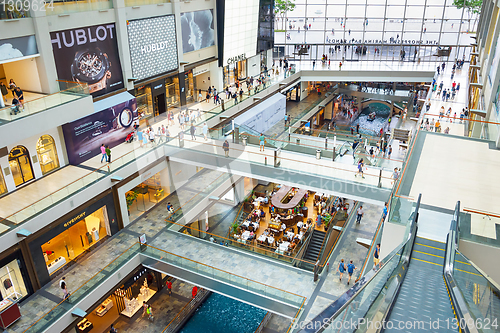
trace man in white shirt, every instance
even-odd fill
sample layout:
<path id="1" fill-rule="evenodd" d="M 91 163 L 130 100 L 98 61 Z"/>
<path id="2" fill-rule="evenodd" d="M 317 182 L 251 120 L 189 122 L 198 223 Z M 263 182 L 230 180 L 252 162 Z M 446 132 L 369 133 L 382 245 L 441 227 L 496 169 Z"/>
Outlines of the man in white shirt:
<path id="1" fill-rule="evenodd" d="M 149 132 L 149 139 L 152 145 L 152 147 L 155 143 L 155 134 L 153 130 L 151 129 Z"/>
<path id="2" fill-rule="evenodd" d="M 297 224 L 298 229 L 301 229 L 303 226 L 303 222 L 301 221 L 300 220 Z"/>
<path id="3" fill-rule="evenodd" d="M 357 218 L 356 223 L 358 223 L 359 224 L 364 214 L 363 206 L 360 206 L 357 210 Z"/>

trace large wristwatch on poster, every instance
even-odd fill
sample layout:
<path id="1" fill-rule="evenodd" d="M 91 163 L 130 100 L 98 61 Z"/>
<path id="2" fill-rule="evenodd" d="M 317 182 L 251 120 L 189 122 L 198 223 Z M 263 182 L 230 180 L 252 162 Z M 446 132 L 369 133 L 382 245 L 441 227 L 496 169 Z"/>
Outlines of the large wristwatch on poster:
<path id="1" fill-rule="evenodd" d="M 133 113 L 131 109 L 127 107 L 120 112 L 120 113 L 118 117 L 120 124 L 123 127 L 128 127 L 132 124 L 133 118 Z"/>
<path id="2" fill-rule="evenodd" d="M 87 83 L 91 94 L 95 92 L 106 88 L 108 79 L 111 78 L 110 63 L 106 53 L 102 53 L 98 47 L 90 50 L 78 51 L 75 55 L 71 68 L 73 79 L 78 82 Z"/>

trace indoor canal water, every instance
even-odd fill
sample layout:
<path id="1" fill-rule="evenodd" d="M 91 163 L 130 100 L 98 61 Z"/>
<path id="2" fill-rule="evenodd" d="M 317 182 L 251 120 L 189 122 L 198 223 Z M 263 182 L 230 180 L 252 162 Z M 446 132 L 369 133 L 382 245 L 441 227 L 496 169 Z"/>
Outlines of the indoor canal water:
<path id="1" fill-rule="evenodd" d="M 373 103 L 364 108 L 360 114 L 357 119 L 352 122 L 351 127 L 355 127 L 358 123 L 360 126 L 360 132 L 363 134 L 373 135 L 374 133 L 379 134 L 381 128 L 387 124 L 387 119 L 390 114 L 390 108 L 383 104 L 377 103 Z M 368 118 L 369 114 L 376 111 L 376 117 L 373 121 L 369 121 Z"/>
<path id="2" fill-rule="evenodd" d="M 212 293 L 195 312 L 188 322 L 184 326 L 179 333 L 197 333 L 201 332 L 208 333 L 250 333 L 255 332 L 267 312 L 266 311 L 224 296 L 214 293 Z"/>

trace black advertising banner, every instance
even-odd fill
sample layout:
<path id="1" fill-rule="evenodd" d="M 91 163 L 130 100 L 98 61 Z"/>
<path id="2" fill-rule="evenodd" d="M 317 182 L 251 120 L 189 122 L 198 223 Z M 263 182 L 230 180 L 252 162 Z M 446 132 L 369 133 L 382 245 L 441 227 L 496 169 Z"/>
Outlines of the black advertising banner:
<path id="1" fill-rule="evenodd" d="M 87 160 L 100 154 L 100 148 L 101 144 L 107 145 L 111 148 L 123 143 L 127 135 L 133 131 L 132 124 L 137 117 L 137 106 L 136 99 L 134 98 L 127 101 L 77 120 L 62 126 L 69 162 L 73 165 L 77 165 Z"/>
<path id="2" fill-rule="evenodd" d="M 88 84 L 89 90 L 93 97 L 97 97 L 122 88 L 124 87 L 123 78 L 116 37 L 115 23 L 99 25 L 61 31 L 51 32 L 51 36 L 52 46 L 59 80 L 74 81 Z"/>

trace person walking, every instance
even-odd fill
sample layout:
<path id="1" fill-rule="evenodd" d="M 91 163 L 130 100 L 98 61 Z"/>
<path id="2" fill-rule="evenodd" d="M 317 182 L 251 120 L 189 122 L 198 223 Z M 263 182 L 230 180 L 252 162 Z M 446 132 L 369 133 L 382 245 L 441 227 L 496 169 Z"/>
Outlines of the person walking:
<path id="1" fill-rule="evenodd" d="M 107 145 L 105 149 L 105 150 L 107 157 L 107 163 L 111 163 L 111 151 L 109 147 L 109 145 Z"/>
<path id="2" fill-rule="evenodd" d="M 373 269 L 376 270 L 376 268 L 378 265 L 380 269 L 380 262 L 379 258 L 380 254 L 380 244 L 377 244 L 374 253 L 374 265 Z"/>
<path id="3" fill-rule="evenodd" d="M 66 282 L 65 281 L 65 277 L 63 277 L 60 282 L 60 286 L 63 291 L 63 298 L 64 300 L 68 298 L 70 295 L 68 291 Z"/>
<path id="4" fill-rule="evenodd" d="M 208 139 L 208 129 L 209 131 L 207 123 L 205 122 L 202 128 L 203 135 L 206 142 Z"/>
<path id="5" fill-rule="evenodd" d="M 117 333 L 118 332 L 116 328 L 115 329 L 113 324 L 112 323 L 110 329 L 109 333 Z"/>
<path id="6" fill-rule="evenodd" d="M 342 67 L 342 63 L 340 60 L 339 65 L 339 71 L 341 71 Z"/>
<path id="7" fill-rule="evenodd" d="M 285 129 L 286 128 L 288 120 L 288 114 L 285 114 L 284 121 L 285 125 Z"/>
<path id="8" fill-rule="evenodd" d="M 383 221 L 385 221 L 385 219 L 388 213 L 388 204 L 389 203 L 385 202 L 383 212 Z"/>
<path id="9" fill-rule="evenodd" d="M 148 135 L 147 131 L 143 131 L 142 134 L 142 143 L 141 147 L 143 146 L 147 146 L 148 140 Z"/>
<path id="10" fill-rule="evenodd" d="M 0 82 L 0 91 L 2 95 L 2 97 L 5 103 L 6 101 L 7 103 L 7 97 L 6 97 L 8 94 L 8 90 L 6 85 L 2 82 Z M 4 105 L 3 103 L 2 105 Z"/>
<path id="11" fill-rule="evenodd" d="M 391 155 L 393 150 L 391 145 L 389 145 L 388 150 L 388 157 L 390 160 Z"/>
<path id="12" fill-rule="evenodd" d="M 154 321 L 153 312 L 151 305 L 148 305 L 147 311 L 148 317 L 149 320 Z"/>
<path id="13" fill-rule="evenodd" d="M 337 271 L 339 272 L 339 281 L 341 281 L 344 273 L 346 269 L 345 262 L 344 264 L 344 259 L 341 259 L 341 260 L 338 267 Z"/>
<path id="14" fill-rule="evenodd" d="M 357 216 L 356 223 L 358 224 L 360 223 L 362 218 L 364 214 L 363 206 L 361 205 L 357 210 Z"/>
<path id="15" fill-rule="evenodd" d="M 169 296 L 171 296 L 172 292 L 172 283 L 169 279 L 166 284 L 166 285 L 168 292 Z"/>
<path id="16" fill-rule="evenodd" d="M 101 161 L 102 164 L 103 160 L 106 160 L 107 162 L 107 157 L 105 156 L 107 156 L 106 152 L 106 148 L 104 144 L 102 144 L 100 148 L 101 154 L 102 154 Z"/>
<path id="17" fill-rule="evenodd" d="M 225 155 L 225 157 L 229 157 L 229 144 L 227 140 L 225 140 L 223 144 L 223 148 Z"/>
<path id="18" fill-rule="evenodd" d="M 358 170 L 356 174 L 355 175 L 356 178 L 360 173 L 363 179 L 365 178 L 364 176 L 363 169 L 364 165 L 364 161 L 363 158 L 361 158 L 358 163 L 357 168 L 358 166 Z"/>
<path id="19" fill-rule="evenodd" d="M 192 124 L 191 122 L 190 132 L 192 140 L 196 140 L 195 133 L 196 129 L 193 122 Z"/>
<path id="20" fill-rule="evenodd" d="M 259 138 L 260 147 L 260 151 L 262 151 L 263 153 L 264 149 L 265 141 L 265 137 L 263 133 L 262 132 Z"/>
<path id="21" fill-rule="evenodd" d="M 399 177 L 399 172 L 397 167 L 395 168 L 394 169 L 394 170 L 392 174 L 393 181 L 392 181 L 391 185 L 397 181 Z"/>
<path id="22" fill-rule="evenodd" d="M 312 65 L 312 69 L 314 70 L 316 62 L 314 61 L 316 60 L 313 60 Z"/>
<path id="23" fill-rule="evenodd" d="M 357 269 L 355 265 L 354 266 L 352 259 L 349 264 L 347 266 L 348 276 L 349 276 L 347 284 L 348 286 L 349 284 L 355 269 Z"/>
<path id="24" fill-rule="evenodd" d="M 147 313 L 148 305 L 144 300 L 143 302 L 142 308 L 143 310 L 142 317 L 145 317 Z"/>
<path id="25" fill-rule="evenodd" d="M 152 148 L 155 144 L 155 136 L 154 132 L 152 128 L 150 128 L 149 131 L 149 140 L 151 143 Z"/>

